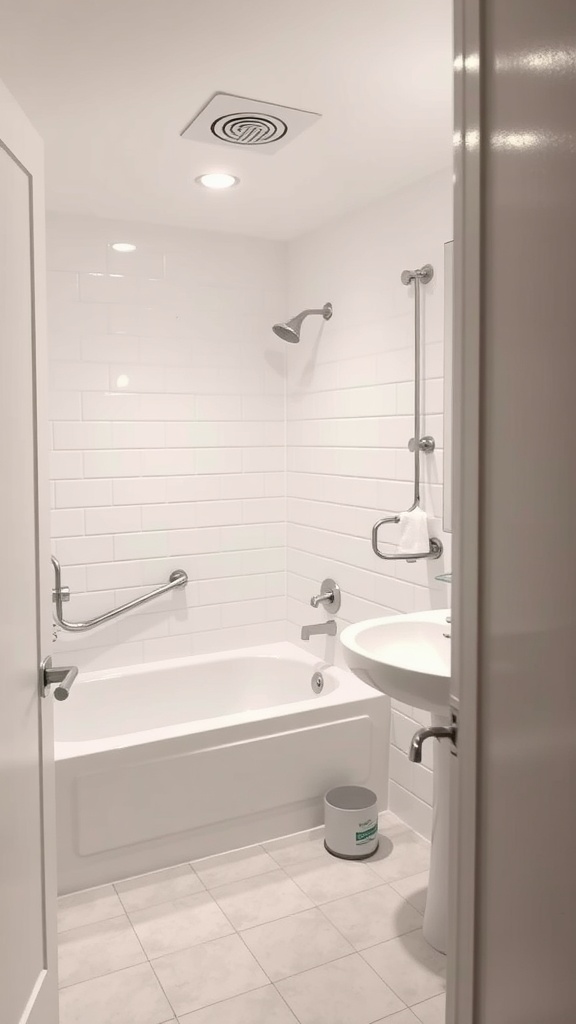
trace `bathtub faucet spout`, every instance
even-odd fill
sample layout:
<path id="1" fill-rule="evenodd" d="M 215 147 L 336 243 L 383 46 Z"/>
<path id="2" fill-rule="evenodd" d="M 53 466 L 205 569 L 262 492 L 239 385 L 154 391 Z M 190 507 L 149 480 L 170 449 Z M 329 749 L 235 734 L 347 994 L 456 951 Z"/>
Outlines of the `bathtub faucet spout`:
<path id="1" fill-rule="evenodd" d="M 312 635 L 323 634 L 330 636 L 335 636 L 337 633 L 337 625 L 335 620 L 329 620 L 322 623 L 302 626 L 301 635 L 302 640 L 308 641 Z"/>

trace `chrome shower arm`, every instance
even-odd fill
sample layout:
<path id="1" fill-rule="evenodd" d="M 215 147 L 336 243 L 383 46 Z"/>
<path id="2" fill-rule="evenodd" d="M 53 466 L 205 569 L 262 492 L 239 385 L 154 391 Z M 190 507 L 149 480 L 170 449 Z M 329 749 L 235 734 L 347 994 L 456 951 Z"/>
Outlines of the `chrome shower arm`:
<path id="1" fill-rule="evenodd" d="M 273 324 L 273 329 L 274 333 L 283 340 L 293 343 L 298 343 L 300 340 L 300 329 L 305 318 L 311 315 L 321 315 L 324 320 L 330 320 L 333 314 L 333 308 L 331 303 L 327 302 L 322 308 L 308 308 L 285 322 Z"/>
<path id="2" fill-rule="evenodd" d="M 310 315 L 321 315 L 325 319 L 331 319 L 332 314 L 331 304 L 325 304 L 325 306 L 318 308 L 308 308 L 304 310 L 298 315 L 298 319 L 303 319 Z"/>

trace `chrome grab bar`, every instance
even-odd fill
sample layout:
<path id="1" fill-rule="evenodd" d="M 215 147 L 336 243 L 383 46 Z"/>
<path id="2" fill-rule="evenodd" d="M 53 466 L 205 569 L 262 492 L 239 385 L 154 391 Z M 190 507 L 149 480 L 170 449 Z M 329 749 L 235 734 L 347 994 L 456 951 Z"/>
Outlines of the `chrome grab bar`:
<path id="1" fill-rule="evenodd" d="M 400 524 L 400 518 L 397 514 L 392 516 L 383 518 L 376 522 L 372 529 L 372 547 L 375 554 L 380 558 L 386 560 L 405 560 L 410 562 L 425 558 L 436 559 L 440 558 L 443 552 L 443 544 L 436 538 L 430 538 L 430 544 L 429 551 L 425 552 L 410 554 L 385 554 L 378 549 L 378 531 L 381 526 L 390 523 Z"/>
<path id="2" fill-rule="evenodd" d="M 176 569 L 170 574 L 169 582 L 144 595 L 124 604 L 119 607 L 84 622 L 69 622 L 64 619 L 62 606 L 63 600 L 69 600 L 69 589 L 61 585 L 61 568 L 58 560 L 52 555 L 51 560 L 54 568 L 55 578 L 55 586 L 52 592 L 52 597 L 54 605 L 54 621 L 63 629 L 70 632 L 79 632 L 86 631 L 113 619 L 146 603 L 175 588 L 187 586 L 188 576 L 184 570 Z"/>
<path id="3" fill-rule="evenodd" d="M 431 454 L 435 448 L 435 439 L 429 435 L 420 437 L 421 411 L 421 327 L 420 290 L 422 285 L 430 282 L 435 274 L 432 265 L 427 264 L 413 271 L 405 270 L 401 275 L 402 284 L 407 285 L 414 284 L 415 315 L 414 320 L 415 366 L 414 391 L 414 437 L 410 439 L 408 447 L 414 456 L 414 480 L 413 505 L 406 511 L 411 512 L 420 507 L 420 453 Z M 400 524 L 400 515 L 396 514 L 381 519 L 375 523 L 372 529 L 371 541 L 374 554 L 385 560 L 404 560 L 410 563 L 424 558 L 437 559 L 443 554 L 443 544 L 436 538 L 431 538 L 428 551 L 406 554 L 385 554 L 378 549 L 378 532 L 381 526 L 390 523 Z"/>

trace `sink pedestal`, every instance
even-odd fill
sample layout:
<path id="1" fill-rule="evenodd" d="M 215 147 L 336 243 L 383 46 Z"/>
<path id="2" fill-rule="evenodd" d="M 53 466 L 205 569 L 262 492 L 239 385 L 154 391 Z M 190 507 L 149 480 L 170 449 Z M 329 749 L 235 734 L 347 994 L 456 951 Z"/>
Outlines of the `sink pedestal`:
<path id="1" fill-rule="evenodd" d="M 434 948 L 443 953 L 447 953 L 448 935 L 448 888 L 449 866 L 449 799 L 451 744 L 445 740 L 433 739 L 433 812 L 431 854 L 428 891 L 424 917 L 423 930 L 424 937 Z M 434 714 L 432 718 L 432 725 L 445 726 L 450 724 L 450 718 Z"/>
<path id="2" fill-rule="evenodd" d="M 449 727 L 450 681 L 450 641 L 447 632 L 450 609 L 383 617 L 350 625 L 343 630 L 340 639 L 348 666 L 360 679 L 384 693 L 412 707 L 431 712 L 433 725 Z M 428 894 L 423 927 L 424 935 L 431 946 L 444 953 L 447 948 L 447 913 L 448 879 L 450 742 L 433 739 L 434 779 L 434 797 L 431 860 Z"/>

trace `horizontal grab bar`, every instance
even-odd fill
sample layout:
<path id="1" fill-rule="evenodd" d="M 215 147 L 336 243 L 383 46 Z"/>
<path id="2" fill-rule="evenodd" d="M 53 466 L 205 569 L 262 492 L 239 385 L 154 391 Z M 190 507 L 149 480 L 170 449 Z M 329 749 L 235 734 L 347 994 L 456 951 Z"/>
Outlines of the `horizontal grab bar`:
<path id="1" fill-rule="evenodd" d="M 178 587 L 185 587 L 188 582 L 188 575 L 184 570 L 176 569 L 170 574 L 169 582 L 144 595 L 124 604 L 119 607 L 84 622 L 69 622 L 64 619 L 62 606 L 63 600 L 69 600 L 69 589 L 61 585 L 61 568 L 58 560 L 53 555 L 51 559 L 54 568 L 55 578 L 55 586 L 53 590 L 54 618 L 56 622 L 62 629 L 72 632 L 79 632 L 86 631 L 122 615 Z"/>
<path id="2" fill-rule="evenodd" d="M 400 524 L 400 518 L 397 514 L 393 516 L 384 518 L 375 523 L 372 530 L 372 548 L 375 554 L 380 558 L 386 560 L 405 560 L 410 562 L 425 558 L 436 559 L 440 558 L 443 552 L 443 544 L 436 538 L 430 538 L 430 543 L 429 550 L 425 552 L 409 553 L 385 554 L 378 549 L 378 532 L 380 527 L 385 524 L 391 523 Z"/>

